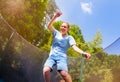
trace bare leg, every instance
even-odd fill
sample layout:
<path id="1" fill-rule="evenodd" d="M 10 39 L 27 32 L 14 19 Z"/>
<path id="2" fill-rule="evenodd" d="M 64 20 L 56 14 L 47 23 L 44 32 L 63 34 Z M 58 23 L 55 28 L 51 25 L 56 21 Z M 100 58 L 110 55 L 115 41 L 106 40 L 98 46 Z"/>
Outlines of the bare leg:
<path id="1" fill-rule="evenodd" d="M 50 82 L 50 70 L 52 70 L 48 67 L 44 67 L 43 70 L 43 74 L 45 81 L 46 82 Z"/>
<path id="2" fill-rule="evenodd" d="M 65 82 L 65 80 L 63 79 L 61 79 L 60 82 Z"/>
<path id="3" fill-rule="evenodd" d="M 72 82 L 71 76 L 67 73 L 69 72 L 64 71 L 60 71 L 61 76 L 62 76 L 65 81 L 66 82 Z"/>

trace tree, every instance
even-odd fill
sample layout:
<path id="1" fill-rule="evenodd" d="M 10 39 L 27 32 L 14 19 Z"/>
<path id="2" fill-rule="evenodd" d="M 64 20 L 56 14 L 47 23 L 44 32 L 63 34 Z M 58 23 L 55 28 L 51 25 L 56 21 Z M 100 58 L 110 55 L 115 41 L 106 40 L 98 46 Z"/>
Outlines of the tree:
<path id="1" fill-rule="evenodd" d="M 101 43 L 102 45 L 102 38 L 100 30 L 99 29 L 96 33 L 95 37 L 91 40 L 93 41 L 87 43 L 87 44 L 89 48 L 88 52 L 93 53 L 100 52 L 98 51 L 102 50 Z"/>
<path id="2" fill-rule="evenodd" d="M 12 27 L 21 35 L 28 41 L 35 45 L 42 45 L 44 40 L 43 37 L 46 36 L 45 33 L 44 29 L 45 29 L 44 25 L 42 23 L 45 16 L 46 7 L 48 3 L 48 0 L 26 0 L 28 1 L 24 0 L 14 0 L 16 1 L 10 0 L 2 0 L 0 3 L 0 10 L 1 8 L 0 12 L 1 12 L 3 16 Z"/>

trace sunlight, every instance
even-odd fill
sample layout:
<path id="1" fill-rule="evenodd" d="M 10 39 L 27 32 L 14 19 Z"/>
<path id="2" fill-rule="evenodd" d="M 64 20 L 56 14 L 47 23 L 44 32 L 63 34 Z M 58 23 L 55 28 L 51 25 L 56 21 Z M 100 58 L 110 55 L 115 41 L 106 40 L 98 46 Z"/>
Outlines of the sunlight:
<path id="1" fill-rule="evenodd" d="M 15 15 L 16 14 L 17 14 L 23 11 L 24 4 L 25 0 L 10 0 L 6 2 L 6 5 L 7 11 Z"/>

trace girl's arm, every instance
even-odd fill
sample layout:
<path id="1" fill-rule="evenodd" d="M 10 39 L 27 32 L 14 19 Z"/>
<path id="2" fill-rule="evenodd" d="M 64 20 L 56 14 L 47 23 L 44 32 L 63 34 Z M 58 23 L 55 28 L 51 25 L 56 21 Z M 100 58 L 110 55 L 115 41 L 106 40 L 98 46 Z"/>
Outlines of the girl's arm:
<path id="1" fill-rule="evenodd" d="M 75 45 L 73 45 L 72 48 L 77 52 L 80 54 L 85 55 L 83 56 L 88 59 L 92 56 L 91 55 L 85 52 L 79 48 Z"/>
<path id="2" fill-rule="evenodd" d="M 56 19 L 56 18 L 61 16 L 63 14 L 61 12 L 57 12 L 53 17 L 49 23 L 48 25 L 48 29 L 51 31 L 53 31 L 54 30 L 53 23 Z"/>

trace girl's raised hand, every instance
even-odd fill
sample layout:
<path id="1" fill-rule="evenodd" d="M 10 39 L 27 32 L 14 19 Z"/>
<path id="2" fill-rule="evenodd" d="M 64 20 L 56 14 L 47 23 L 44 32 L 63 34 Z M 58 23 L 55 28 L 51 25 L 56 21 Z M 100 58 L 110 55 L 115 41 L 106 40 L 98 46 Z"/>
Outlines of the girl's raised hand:
<path id="1" fill-rule="evenodd" d="M 62 14 L 62 12 L 58 12 L 54 15 L 57 17 L 60 17 Z"/>

